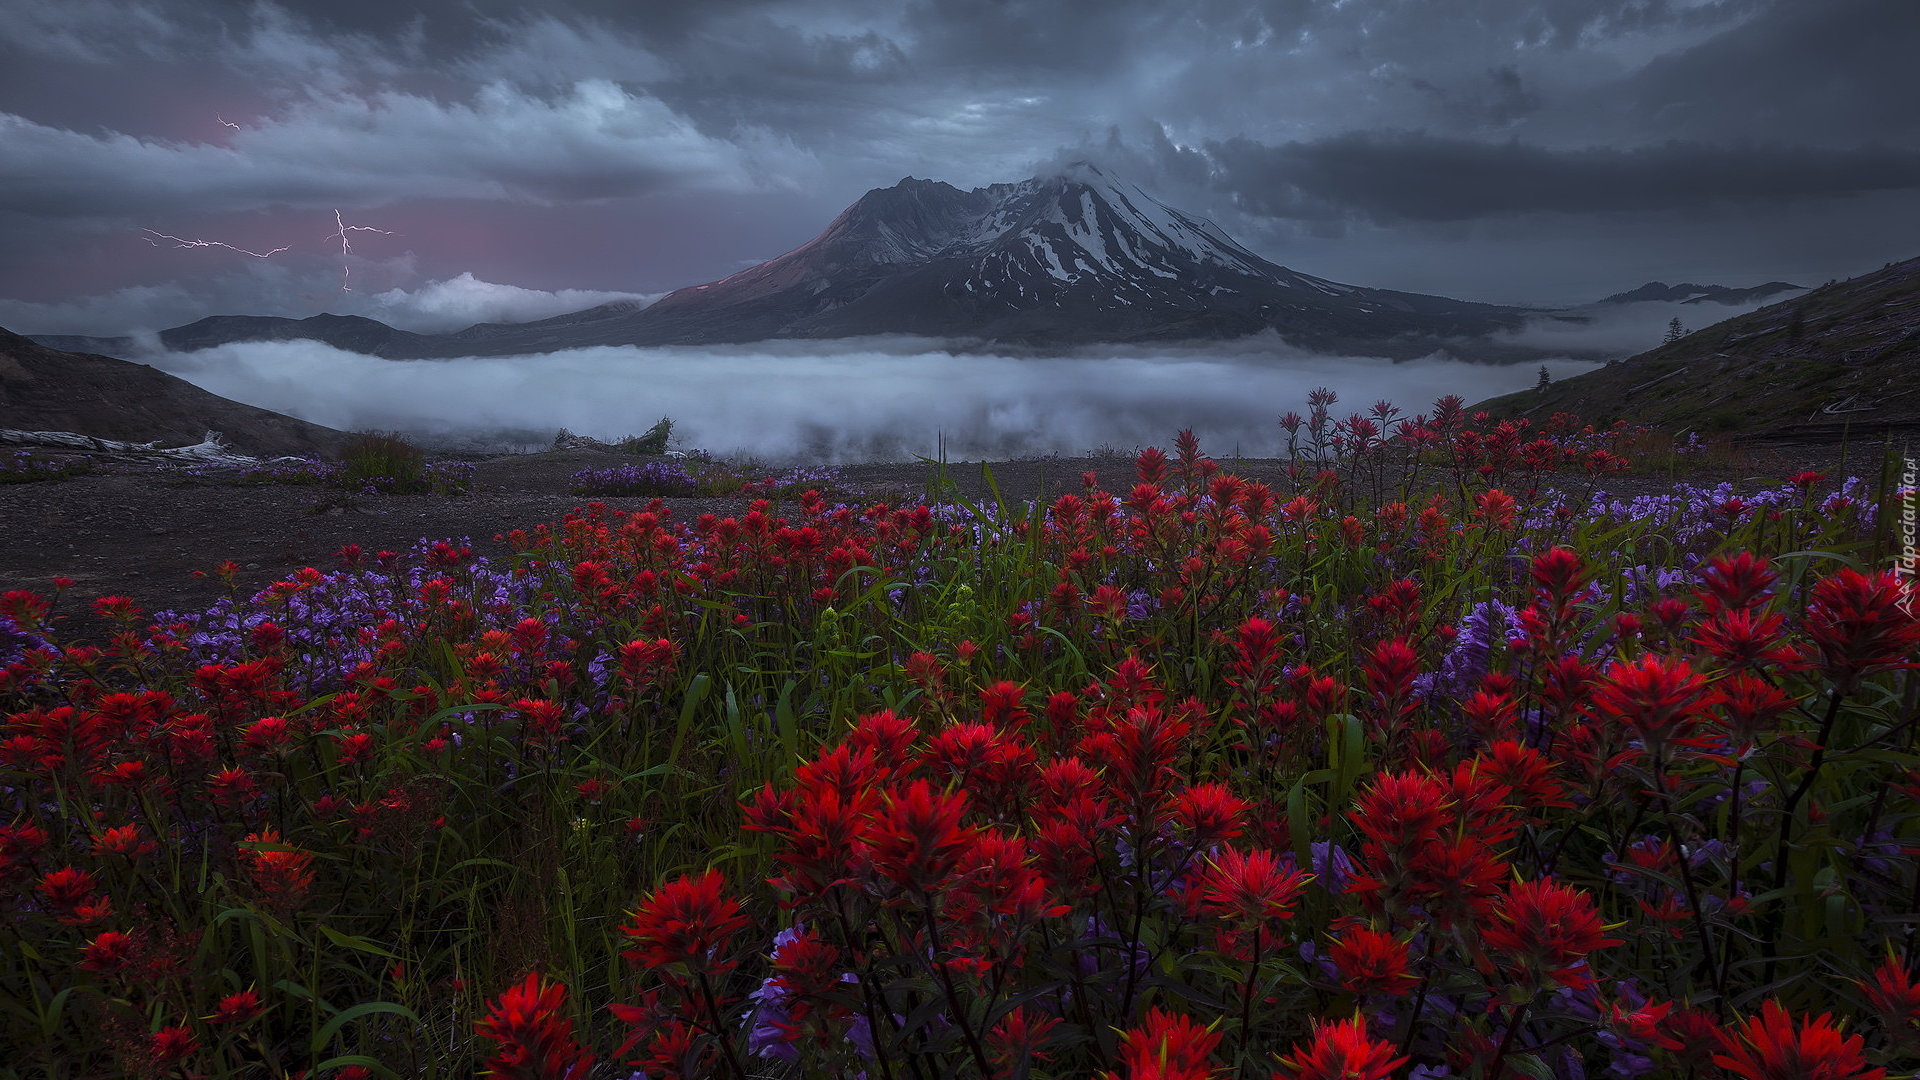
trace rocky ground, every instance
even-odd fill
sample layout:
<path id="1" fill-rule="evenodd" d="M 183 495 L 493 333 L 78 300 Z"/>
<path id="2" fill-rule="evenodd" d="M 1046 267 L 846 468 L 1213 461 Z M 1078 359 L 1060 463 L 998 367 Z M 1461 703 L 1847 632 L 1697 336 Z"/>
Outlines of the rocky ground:
<path id="1" fill-rule="evenodd" d="M 497 536 L 557 519 L 590 499 L 569 494 L 569 478 L 579 470 L 633 464 L 636 457 L 592 449 L 570 449 L 475 459 L 476 493 L 458 496 L 354 494 L 324 486 L 237 485 L 176 467 L 127 464 L 64 480 L 0 485 L 0 591 L 25 588 L 48 594 L 57 575 L 75 583 L 60 603 L 67 634 L 97 633 L 101 626 L 85 613 L 92 600 L 105 594 L 132 597 L 145 611 L 205 609 L 228 590 L 212 569 L 228 559 L 241 566 L 233 587 L 246 595 L 304 566 L 331 569 L 342 546 L 404 551 L 422 539 L 470 539 L 477 554 L 499 557 L 507 550 Z M 1804 469 L 1826 470 L 1841 479 L 1841 446 L 1797 446 L 1747 452 L 1730 461 L 1691 467 L 1683 474 L 1624 474 L 1608 477 L 1602 486 L 1618 495 L 1668 490 L 1675 479 L 1773 481 Z M 994 462 L 990 471 L 1002 497 L 1010 502 L 1080 488 L 1082 472 L 1092 471 L 1106 490 L 1124 491 L 1134 483 L 1131 458 L 1105 457 Z M 929 466 L 911 463 L 851 466 L 838 471 L 844 491 L 891 502 L 922 497 L 933 474 Z M 742 514 L 745 499 L 670 499 L 674 516 L 688 521 L 705 512 Z M 987 495 L 980 463 L 953 463 L 946 468 L 949 480 L 970 500 Z M 1285 462 L 1263 460 L 1221 464 L 1285 491 Z M 1855 445 L 1844 472 L 1871 475 L 1880 451 Z M 646 498 L 604 498 L 614 509 L 639 509 Z"/>

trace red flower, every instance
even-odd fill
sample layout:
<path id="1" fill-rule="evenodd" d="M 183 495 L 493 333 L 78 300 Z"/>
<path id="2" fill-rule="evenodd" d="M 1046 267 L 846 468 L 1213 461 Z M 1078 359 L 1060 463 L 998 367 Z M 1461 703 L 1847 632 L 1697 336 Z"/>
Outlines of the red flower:
<path id="1" fill-rule="evenodd" d="M 243 1024 L 261 1015 L 264 1009 L 259 993 L 256 989 L 249 989 L 223 997 L 217 1005 L 213 1014 L 202 1019 L 213 1024 Z"/>
<path id="2" fill-rule="evenodd" d="M 1668 1018 L 1673 1008 L 1672 1002 L 1647 1002 L 1632 1012 L 1623 1011 L 1618 1004 L 1608 1006 L 1605 1021 L 1631 1038 L 1668 1051 L 1684 1050 L 1686 1044 L 1671 1031 L 1668 1025 Z"/>
<path id="3" fill-rule="evenodd" d="M 1785 617 L 1779 614 L 1759 614 L 1747 609 L 1712 610 L 1696 630 L 1692 640 L 1728 668 L 1769 668 L 1794 670 L 1801 666 L 1798 654 L 1792 649 L 1778 644 L 1785 628 Z"/>
<path id="4" fill-rule="evenodd" d="M 88 902 L 97 884 L 92 876 L 87 871 L 72 867 L 67 867 L 47 873 L 36 887 L 50 906 L 63 911 L 70 911 Z"/>
<path id="5" fill-rule="evenodd" d="M 179 1062 L 198 1048 L 198 1043 L 191 1031 L 185 1024 L 163 1027 L 150 1036 L 148 1048 L 152 1064 L 163 1068 Z"/>
<path id="6" fill-rule="evenodd" d="M 1891 955 L 1874 970 L 1872 981 L 1862 983 L 1869 1004 L 1879 1015 L 1883 1027 L 1897 1044 L 1912 1046 L 1920 1035 L 1920 987 L 1911 980 L 1902 961 Z"/>
<path id="7" fill-rule="evenodd" d="M 637 946 L 621 955 L 646 968 L 684 965 L 692 971 L 720 974 L 734 966 L 718 956 L 730 938 L 748 925 L 737 902 L 722 895 L 725 880 L 718 870 L 710 869 L 697 878 L 687 875 L 665 884 L 637 908 L 624 932 Z"/>
<path id="8" fill-rule="evenodd" d="M 904 889 L 917 892 L 935 892 L 952 873 L 965 849 L 973 842 L 979 830 L 960 824 L 968 803 L 966 792 L 938 793 L 924 780 L 915 780 L 903 796 L 888 796 L 870 834 L 871 857 L 874 870 Z"/>
<path id="9" fill-rule="evenodd" d="M 1394 1048 L 1390 1042 L 1369 1038 L 1365 1020 L 1357 1016 L 1349 1020 L 1315 1024 L 1311 1041 L 1296 1046 L 1292 1055 L 1280 1058 L 1281 1069 L 1273 1073 L 1274 1080 L 1384 1080 L 1408 1058 L 1393 1056 Z"/>
<path id="10" fill-rule="evenodd" d="M 1236 838 L 1241 834 L 1245 816 L 1251 804 L 1233 795 L 1223 784 L 1209 783 L 1186 788 L 1176 797 L 1171 813 L 1173 820 L 1187 831 L 1189 841 L 1197 848 L 1203 850 L 1219 843 Z"/>
<path id="11" fill-rule="evenodd" d="M 523 720 L 523 730 L 527 741 L 538 747 L 562 738 L 561 729 L 565 706 L 559 702 L 541 699 L 519 698 L 512 704 Z"/>
<path id="12" fill-rule="evenodd" d="M 1120 1056 L 1126 1080 L 1207 1080 L 1221 1072 L 1207 1060 L 1222 1039 L 1221 1033 L 1202 1026 L 1185 1016 L 1170 1014 L 1156 1008 L 1150 1010 L 1143 1026 L 1127 1031 L 1120 1036 Z"/>
<path id="13" fill-rule="evenodd" d="M 1596 715 L 1622 722 L 1639 738 L 1646 752 L 1657 757 L 1668 744 L 1685 747 L 1698 745 L 1698 741 L 1690 737 L 1695 726 L 1704 718 L 1707 710 L 1720 703 L 1721 696 L 1683 660 L 1674 660 L 1648 653 L 1636 663 L 1616 663 L 1609 668 L 1603 681 L 1592 691 L 1590 708 Z"/>
<path id="14" fill-rule="evenodd" d="M 138 939 L 126 933 L 109 930 L 101 933 L 84 947 L 82 961 L 77 965 L 80 969 L 100 974 L 110 974 L 124 970 L 138 961 L 142 951 Z"/>
<path id="15" fill-rule="evenodd" d="M 1476 509 L 1474 516 L 1489 528 L 1496 529 L 1504 529 L 1511 526 L 1516 508 L 1516 501 L 1499 489 L 1493 489 L 1475 496 Z"/>
<path id="16" fill-rule="evenodd" d="M 1605 937 L 1606 930 L 1587 892 L 1546 879 L 1514 883 L 1497 910 L 1497 918 L 1481 929 L 1485 946 L 1501 955 L 1511 976 L 1536 987 L 1549 980 L 1578 990 L 1591 985 L 1594 979 L 1582 966 L 1587 956 L 1598 949 L 1620 944 L 1619 940 Z"/>
<path id="17" fill-rule="evenodd" d="M 1445 783 L 1424 773 L 1378 774 L 1370 788 L 1359 796 L 1349 814 L 1356 827 L 1370 840 L 1389 852 L 1408 852 L 1437 837 L 1441 826 L 1455 820 L 1449 808 L 1450 793 Z"/>
<path id="18" fill-rule="evenodd" d="M 1408 971 L 1409 951 L 1407 945 L 1391 934 L 1364 927 L 1354 927 L 1333 941 L 1328 953 L 1339 972 L 1342 991 L 1353 994 L 1383 993 L 1396 996 L 1408 993 L 1420 980 Z"/>
<path id="19" fill-rule="evenodd" d="M 1570 548 L 1556 547 L 1535 557 L 1531 565 L 1531 573 L 1537 593 L 1557 606 L 1565 605 L 1583 588 L 1590 575 L 1583 565 L 1580 556 Z"/>
<path id="20" fill-rule="evenodd" d="M 1211 910 L 1243 925 L 1255 926 L 1292 917 L 1294 903 L 1310 877 L 1296 869 L 1282 869 L 1278 859 L 1269 851 L 1258 849 L 1244 853 L 1228 846 L 1200 876 L 1199 886 L 1202 898 Z"/>
<path id="21" fill-rule="evenodd" d="M 1891 570 L 1868 576 L 1847 568 L 1817 584 L 1804 628 L 1817 647 L 1820 668 L 1844 691 L 1851 690 L 1861 677 L 1904 666 L 1920 642 L 1920 586 Z"/>
<path id="22" fill-rule="evenodd" d="M 1770 567 L 1768 559 L 1743 551 L 1730 558 L 1716 557 L 1709 564 L 1704 574 L 1706 588 L 1696 592 L 1710 614 L 1727 609 L 1744 609 L 1764 600 L 1770 593 L 1770 588 L 1777 575 Z"/>
<path id="23" fill-rule="evenodd" d="M 483 1075 L 525 1080 L 585 1080 L 595 1057 L 572 1040 L 572 1020 L 561 1014 L 567 991 L 563 984 L 543 985 L 538 973 L 529 972 L 524 981 L 502 992 L 489 1006 L 488 1018 L 475 1024 L 475 1032 L 499 1045 L 485 1065 Z"/>
<path id="24" fill-rule="evenodd" d="M 986 1041 L 989 1057 L 996 1068 L 1013 1072 L 1027 1061 L 1045 1061 L 1049 1055 L 1041 1052 L 1050 1034 L 1062 1021 L 1056 1017 L 1049 1017 L 1022 1006 L 1005 1015 L 987 1034 Z"/>
<path id="25" fill-rule="evenodd" d="M 1864 1039 L 1858 1035 L 1846 1039 L 1832 1021 L 1831 1014 L 1824 1014 L 1797 1027 L 1792 1017 L 1781 1004 L 1771 1000 L 1764 1002 L 1760 1016 L 1748 1018 L 1717 1036 L 1726 1054 L 1715 1054 L 1712 1062 L 1744 1080 L 1884 1080 L 1885 1069 L 1869 1069 L 1862 1053 Z"/>
<path id="26" fill-rule="evenodd" d="M 236 766 L 221 769 L 208 775 L 207 790 L 216 805 L 224 809 L 237 810 L 254 800 L 259 794 L 259 789 L 252 776 L 245 768 Z"/>
<path id="27" fill-rule="evenodd" d="M 285 845 L 275 830 L 270 828 L 245 836 L 245 843 L 260 846 L 241 849 L 239 857 L 248 868 L 252 882 L 269 908 L 283 914 L 302 906 L 314 879 L 312 853 Z"/>

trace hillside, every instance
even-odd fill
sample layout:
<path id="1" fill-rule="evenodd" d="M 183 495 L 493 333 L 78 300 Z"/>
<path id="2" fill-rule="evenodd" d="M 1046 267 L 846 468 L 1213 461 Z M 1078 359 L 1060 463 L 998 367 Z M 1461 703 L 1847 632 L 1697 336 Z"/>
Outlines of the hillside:
<path id="1" fill-rule="evenodd" d="M 336 454 L 349 439 L 348 434 L 217 396 L 174 376 L 138 363 L 103 356 L 54 350 L 0 328 L 0 428 L 30 431 L 64 431 L 106 439 L 177 446 L 198 443 L 209 430 L 220 432 L 232 448 L 254 456 Z"/>
<path id="2" fill-rule="evenodd" d="M 1920 259 L 1913 259 L 1818 289 L 1703 329 L 1674 342 L 1547 387 L 1494 398 L 1475 407 L 1503 417 L 1544 417 L 1561 410 L 1606 423 L 1620 418 L 1662 429 L 1811 438 L 1837 437 L 1841 432 L 1920 431 L 1920 281 Z"/>

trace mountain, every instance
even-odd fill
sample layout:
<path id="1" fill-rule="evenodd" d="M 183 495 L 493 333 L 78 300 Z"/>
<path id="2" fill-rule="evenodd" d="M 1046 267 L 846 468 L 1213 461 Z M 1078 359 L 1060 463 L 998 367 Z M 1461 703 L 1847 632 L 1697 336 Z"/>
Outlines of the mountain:
<path id="1" fill-rule="evenodd" d="M 1504 417 L 1573 412 L 1588 420 L 1610 423 L 1617 418 L 1668 430 L 1721 431 L 1814 439 L 1839 436 L 1843 429 L 1920 433 L 1920 386 L 1912 377 L 1920 367 L 1920 257 L 1842 282 L 1837 282 L 1713 325 L 1647 352 L 1534 390 L 1508 395 L 1474 406 Z"/>
<path id="2" fill-rule="evenodd" d="M 91 355 L 55 350 L 0 328 L 0 428 L 33 431 L 67 431 L 104 439 L 182 445 L 198 443 L 208 430 L 219 431 L 234 450 L 257 456 L 337 454 L 351 437 L 345 433 L 216 396 L 181 379 L 140 364 L 101 355 Z"/>
<path id="3" fill-rule="evenodd" d="M 1738 305 L 1792 291 L 1801 291 L 1803 287 L 1780 281 L 1773 281 L 1757 286 L 1739 289 L 1716 285 L 1703 285 L 1684 283 L 1670 286 L 1663 282 L 1653 281 L 1632 290 L 1607 296 L 1599 303 L 1616 304 L 1651 301 L 1663 301 L 1696 304 L 1707 302 L 1729 305 Z"/>
<path id="4" fill-rule="evenodd" d="M 164 330 L 157 335 L 162 348 L 174 352 L 190 352 L 239 341 L 269 341 L 316 340 L 347 351 L 388 358 L 414 358 L 431 348 L 429 336 L 407 332 L 366 317 L 323 314 L 300 320 L 266 316 L 211 316 L 187 325 Z M 138 343 L 131 337 L 106 338 L 64 335 L 34 335 L 34 340 L 51 348 L 69 351 L 114 354 L 138 351 Z"/>
<path id="5" fill-rule="evenodd" d="M 969 337 L 1033 346 L 1236 337 L 1271 329 L 1301 347 L 1418 356 L 1521 324 L 1524 311 L 1337 283 L 1277 266 L 1240 246 L 1210 222 L 1181 212 L 1083 162 L 1053 176 L 965 191 L 940 182 L 912 179 L 869 192 L 805 246 L 723 280 L 675 291 L 632 318 L 641 343 L 696 343 L 767 338 L 833 338 L 882 333 Z"/>
<path id="6" fill-rule="evenodd" d="M 740 343 L 777 338 L 823 339 L 885 334 L 936 336 L 1041 348 L 1100 343 L 1232 338 L 1270 330 L 1307 349 L 1412 358 L 1441 350 L 1486 360 L 1527 360 L 1539 351 L 1489 340 L 1489 335 L 1518 327 L 1532 311 L 1332 282 L 1276 265 L 1245 249 L 1210 222 L 1168 206 L 1091 164 L 1079 163 L 1052 175 L 965 191 L 941 182 L 911 178 L 865 194 L 804 246 L 724 279 L 677 290 L 647 308 L 625 301 L 526 324 L 481 324 L 452 334 L 412 335 L 371 321 L 329 315 L 301 321 L 220 317 L 161 333 L 161 343 L 186 342 L 196 349 L 227 341 L 310 337 L 383 357 L 414 358 L 517 354 L 589 346 Z"/>

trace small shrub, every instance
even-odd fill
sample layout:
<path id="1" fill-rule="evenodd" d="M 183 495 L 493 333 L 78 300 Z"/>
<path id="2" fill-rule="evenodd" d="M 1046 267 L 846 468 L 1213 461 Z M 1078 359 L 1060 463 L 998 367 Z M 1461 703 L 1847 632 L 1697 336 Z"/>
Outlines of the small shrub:
<path id="1" fill-rule="evenodd" d="M 670 417 L 663 417 L 643 435 L 626 438 L 617 444 L 617 448 L 620 452 L 638 455 L 660 455 L 666 453 L 674 422 Z"/>
<path id="2" fill-rule="evenodd" d="M 424 451 L 397 432 L 359 434 L 344 450 L 339 482 L 350 487 L 367 487 L 390 494 L 422 493 L 431 489 L 431 483 L 427 476 Z"/>

